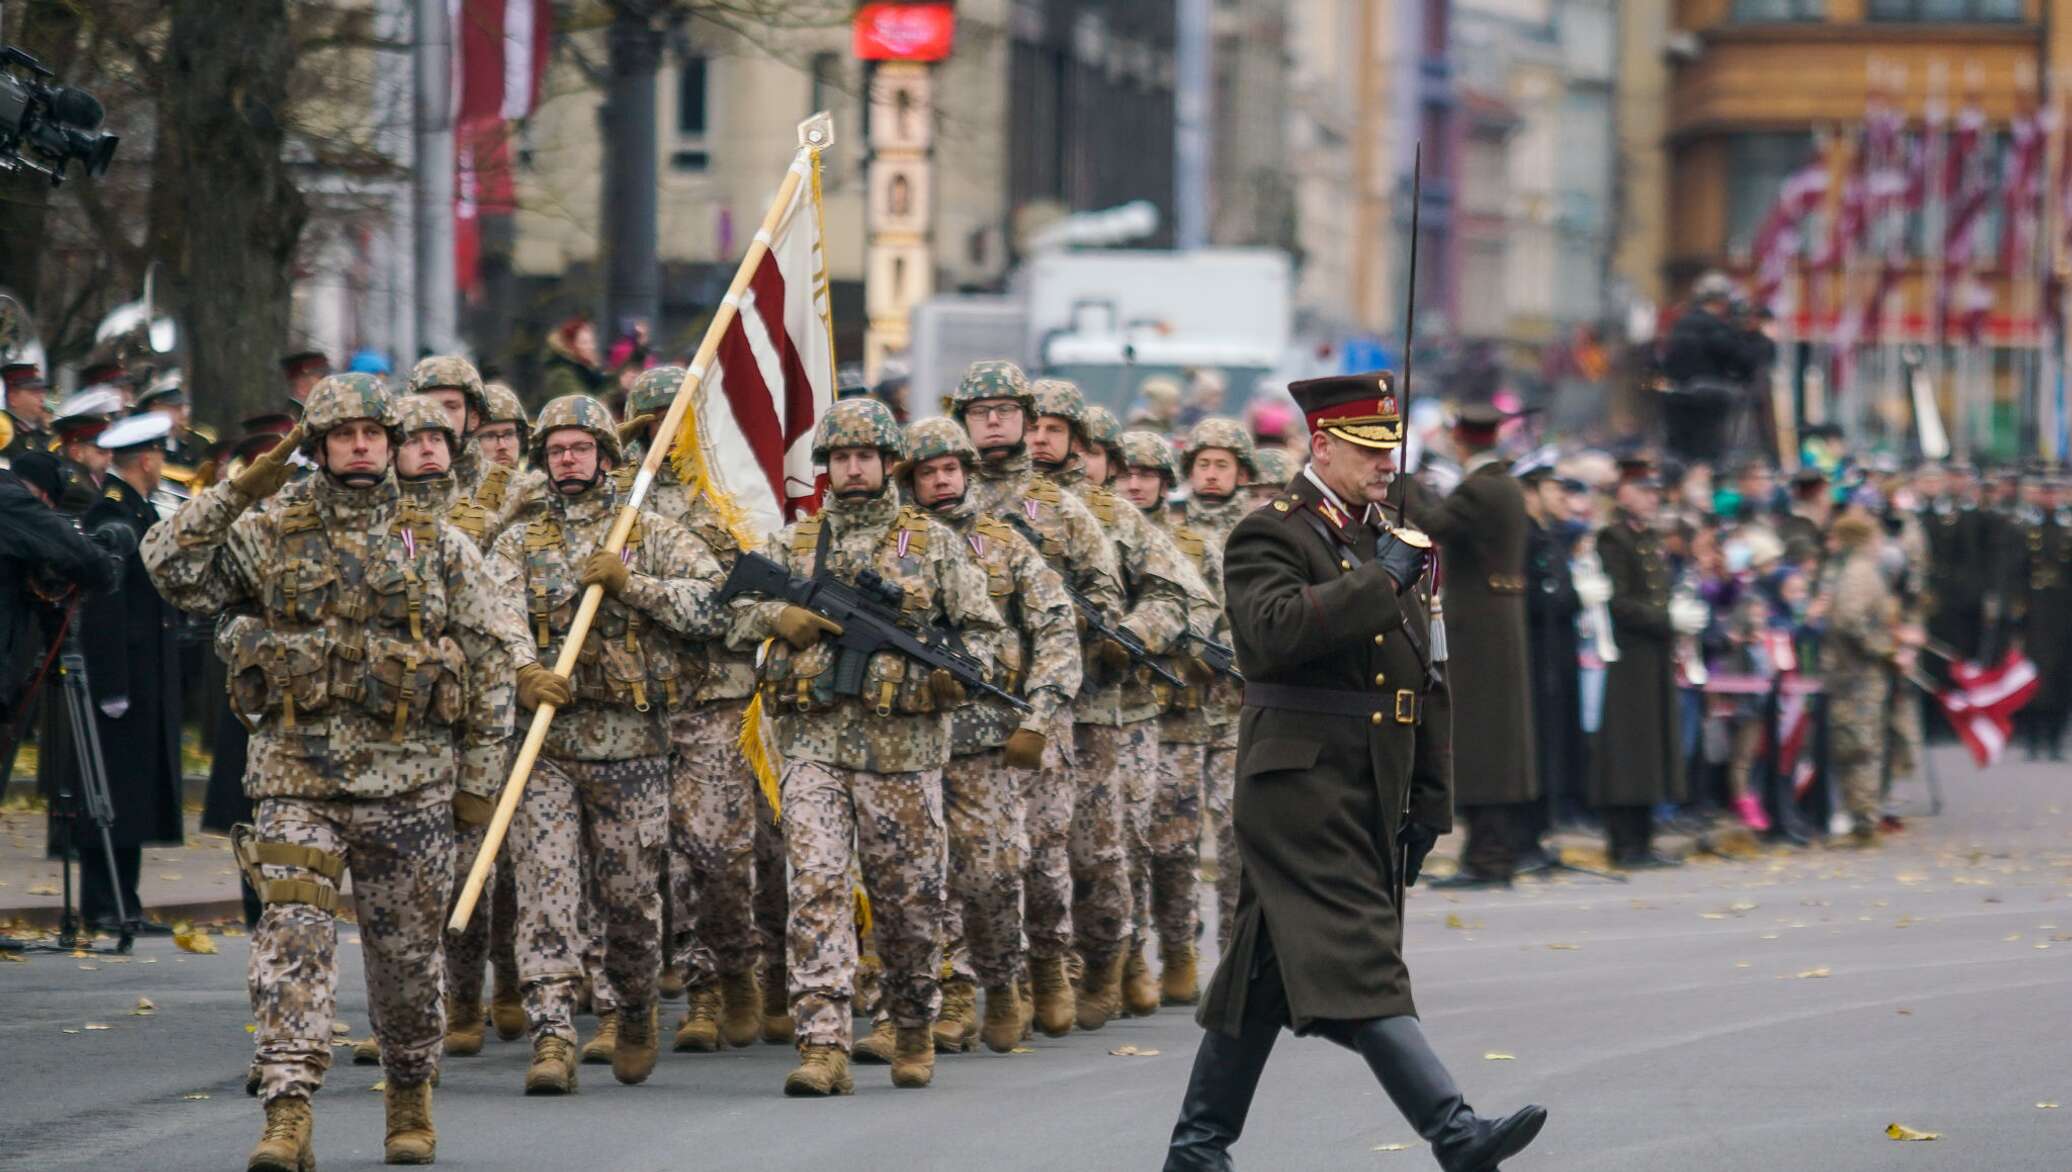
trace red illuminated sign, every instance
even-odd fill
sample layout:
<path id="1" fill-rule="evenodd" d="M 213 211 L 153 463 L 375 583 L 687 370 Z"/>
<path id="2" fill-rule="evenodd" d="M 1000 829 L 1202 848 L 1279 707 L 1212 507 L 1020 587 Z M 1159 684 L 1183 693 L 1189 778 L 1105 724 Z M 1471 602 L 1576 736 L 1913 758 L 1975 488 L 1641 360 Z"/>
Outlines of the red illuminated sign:
<path id="1" fill-rule="evenodd" d="M 853 22 L 854 56 L 863 60 L 931 62 L 943 60 L 951 51 L 955 25 L 954 5 L 948 3 L 865 3 L 858 9 Z"/>

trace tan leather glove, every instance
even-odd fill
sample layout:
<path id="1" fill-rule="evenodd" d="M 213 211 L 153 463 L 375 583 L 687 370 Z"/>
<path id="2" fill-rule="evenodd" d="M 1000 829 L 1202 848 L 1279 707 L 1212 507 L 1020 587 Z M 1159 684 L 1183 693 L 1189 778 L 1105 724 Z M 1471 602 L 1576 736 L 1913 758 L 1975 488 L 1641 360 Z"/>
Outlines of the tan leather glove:
<path id="1" fill-rule="evenodd" d="M 289 477 L 291 467 L 288 462 L 303 439 L 303 429 L 299 424 L 269 450 L 254 459 L 230 481 L 243 494 L 254 501 L 269 497 L 283 486 Z"/>
<path id="2" fill-rule="evenodd" d="M 817 644 L 823 635 L 839 635 L 844 632 L 841 625 L 808 609 L 794 605 L 786 605 L 775 621 L 775 632 L 796 650 L 805 650 Z"/>
<path id="3" fill-rule="evenodd" d="M 963 703 L 967 696 L 964 688 L 947 669 L 937 668 L 930 673 L 929 686 L 937 707 L 943 709 L 953 708 Z"/>
<path id="4" fill-rule="evenodd" d="M 518 669 L 516 680 L 518 703 L 528 709 L 536 709 L 543 702 L 558 708 L 564 707 L 573 700 L 572 685 L 567 678 L 540 664 L 532 663 Z"/>
<path id="5" fill-rule="evenodd" d="M 616 431 L 622 445 L 641 436 L 644 430 L 658 421 L 658 416 L 648 413 L 627 420 L 619 425 Z"/>
<path id="6" fill-rule="evenodd" d="M 1206 688 L 1212 685 L 1216 677 L 1214 670 L 1203 660 L 1193 657 L 1188 657 L 1179 663 L 1179 674 L 1191 685 L 1198 688 Z"/>
<path id="7" fill-rule="evenodd" d="M 464 791 L 457 791 L 452 804 L 456 826 L 470 827 L 487 825 L 494 814 L 495 803 L 487 798 Z"/>
<path id="8" fill-rule="evenodd" d="M 631 576 L 631 571 L 620 555 L 601 550 L 587 557 L 579 572 L 579 583 L 585 587 L 595 584 L 601 584 L 607 593 L 616 597 L 622 592 Z"/>
<path id="9" fill-rule="evenodd" d="M 1128 670 L 1132 662 L 1128 651 L 1120 644 L 1111 640 L 1104 639 L 1095 647 L 1095 657 L 1099 664 L 1114 674 L 1122 674 Z"/>
<path id="10" fill-rule="evenodd" d="M 1030 729 L 1017 729 L 1008 739 L 1003 750 L 1004 763 L 1010 768 L 1032 770 L 1040 767 L 1047 740 L 1046 734 Z"/>

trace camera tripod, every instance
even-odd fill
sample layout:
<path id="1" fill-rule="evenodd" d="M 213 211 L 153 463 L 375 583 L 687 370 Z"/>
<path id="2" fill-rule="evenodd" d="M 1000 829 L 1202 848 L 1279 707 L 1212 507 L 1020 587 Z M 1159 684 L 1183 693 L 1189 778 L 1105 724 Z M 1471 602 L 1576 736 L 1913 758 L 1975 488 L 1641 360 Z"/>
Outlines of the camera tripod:
<path id="1" fill-rule="evenodd" d="M 69 771 L 57 771 L 50 817 L 65 820 L 60 857 L 63 899 L 59 932 L 55 945 L 26 945 L 22 951 L 58 951 L 93 950 L 93 932 L 76 910 L 73 869 L 79 861 L 77 844 L 82 816 L 92 823 L 98 835 L 119 925 L 118 940 L 112 951 L 125 954 L 131 951 L 141 920 L 141 910 L 127 906 L 116 865 L 112 837 L 114 813 L 77 620 L 80 603 L 75 595 L 61 624 L 56 665 L 77 767 L 76 789 Z M 23 709 L 28 709 L 34 693 L 23 698 Z"/>

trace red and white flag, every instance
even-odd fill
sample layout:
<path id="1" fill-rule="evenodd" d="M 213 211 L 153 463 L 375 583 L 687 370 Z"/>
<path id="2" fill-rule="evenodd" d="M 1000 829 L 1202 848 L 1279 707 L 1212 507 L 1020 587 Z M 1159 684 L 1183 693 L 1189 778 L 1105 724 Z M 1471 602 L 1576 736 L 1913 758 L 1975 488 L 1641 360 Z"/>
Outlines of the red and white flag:
<path id="1" fill-rule="evenodd" d="M 448 0 L 454 36 L 455 188 L 454 192 L 456 273 L 462 292 L 472 297 L 479 293 L 480 217 L 513 214 L 516 204 L 510 145 L 511 124 L 529 116 L 537 106 L 549 54 L 552 0 Z"/>
<path id="2" fill-rule="evenodd" d="M 835 363 L 817 153 L 807 152 L 793 165 L 803 176 L 770 237 L 756 236 L 769 246 L 736 305 L 736 315 L 722 335 L 710 369 L 691 373 L 700 380 L 690 417 L 676 441 L 675 454 L 689 458 L 691 475 L 728 497 L 758 537 L 771 534 L 790 521 L 818 510 L 826 478 L 816 467 L 810 450 L 813 431 L 835 398 Z"/>
<path id="3" fill-rule="evenodd" d="M 1997 763 L 2011 737 L 2013 716 L 2032 699 L 2041 684 L 2034 664 L 2018 651 L 2010 650 L 1995 667 L 1987 668 L 1968 662 L 1953 662 L 1950 666 L 1952 685 L 1937 693 L 1937 701 L 1981 768 Z"/>

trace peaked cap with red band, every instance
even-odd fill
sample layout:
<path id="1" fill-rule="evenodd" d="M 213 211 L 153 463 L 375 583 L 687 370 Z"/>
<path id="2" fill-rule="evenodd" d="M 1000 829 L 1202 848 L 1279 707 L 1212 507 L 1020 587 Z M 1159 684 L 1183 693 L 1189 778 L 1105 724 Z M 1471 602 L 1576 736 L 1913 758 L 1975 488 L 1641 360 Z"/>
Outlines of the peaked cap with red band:
<path id="1" fill-rule="evenodd" d="M 1319 430 L 1356 445 L 1380 449 L 1400 448 L 1404 437 L 1403 421 L 1392 372 L 1379 371 L 1360 374 L 1332 376 L 1292 382 L 1288 390 L 1304 413 L 1310 431 Z"/>

